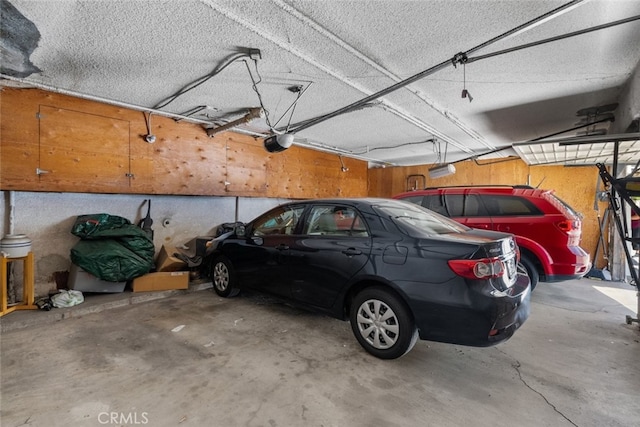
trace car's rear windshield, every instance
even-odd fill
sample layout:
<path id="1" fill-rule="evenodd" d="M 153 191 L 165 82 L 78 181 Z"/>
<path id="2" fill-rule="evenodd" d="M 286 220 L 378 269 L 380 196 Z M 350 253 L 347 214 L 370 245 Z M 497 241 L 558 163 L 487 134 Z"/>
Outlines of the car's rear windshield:
<path id="1" fill-rule="evenodd" d="M 401 203 L 375 206 L 375 208 L 382 217 L 387 217 L 397 225 L 405 234 L 416 237 L 427 237 L 440 234 L 455 233 L 459 233 L 469 230 L 469 228 L 455 221 L 420 206 L 406 202 Z"/>

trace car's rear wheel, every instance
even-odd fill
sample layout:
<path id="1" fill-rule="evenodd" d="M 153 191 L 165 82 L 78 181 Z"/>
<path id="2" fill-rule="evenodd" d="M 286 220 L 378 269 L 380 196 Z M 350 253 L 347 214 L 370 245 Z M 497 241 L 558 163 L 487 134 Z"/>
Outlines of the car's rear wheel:
<path id="1" fill-rule="evenodd" d="M 239 293 L 235 271 L 231 262 L 227 257 L 219 256 L 212 261 L 211 268 L 211 276 L 214 290 L 220 297 L 233 297 Z"/>
<path id="2" fill-rule="evenodd" d="M 529 277 L 530 281 L 530 287 L 532 291 L 536 286 L 539 280 L 539 274 L 534 263 L 526 256 L 522 256 L 520 260 L 520 264 L 524 267 Z"/>
<path id="3" fill-rule="evenodd" d="M 398 296 L 387 290 L 376 287 L 365 289 L 356 295 L 351 306 L 350 319 L 353 332 L 357 340 L 366 351 L 375 356 L 382 359 L 394 359 L 402 356 L 412 349 L 418 338 L 418 332 L 408 308 Z"/>

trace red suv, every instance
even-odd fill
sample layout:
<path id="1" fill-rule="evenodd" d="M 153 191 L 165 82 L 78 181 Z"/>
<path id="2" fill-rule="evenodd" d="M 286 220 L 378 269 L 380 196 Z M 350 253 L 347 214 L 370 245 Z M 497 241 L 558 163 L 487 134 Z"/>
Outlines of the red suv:
<path id="1" fill-rule="evenodd" d="M 470 227 L 495 230 L 514 234 L 521 253 L 521 264 L 529 273 L 532 290 L 539 281 L 553 282 L 581 278 L 591 269 L 590 255 L 579 246 L 581 234 L 581 215 L 553 194 L 552 190 L 535 189 L 529 186 L 465 186 L 463 187 L 451 187 L 429 188 L 399 194 L 393 197 L 415 203 L 451 218 Z"/>

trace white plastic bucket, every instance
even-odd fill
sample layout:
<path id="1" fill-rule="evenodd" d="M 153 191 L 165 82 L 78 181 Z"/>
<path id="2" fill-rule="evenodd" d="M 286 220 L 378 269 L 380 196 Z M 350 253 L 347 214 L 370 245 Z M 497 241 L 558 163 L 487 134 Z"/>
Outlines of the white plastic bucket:
<path id="1" fill-rule="evenodd" d="M 11 258 L 15 258 L 26 257 L 31 250 L 31 241 L 26 235 L 22 234 L 16 234 L 12 235 L 5 235 L 3 239 L 0 242 L 0 252 L 4 253 L 6 257 Z"/>

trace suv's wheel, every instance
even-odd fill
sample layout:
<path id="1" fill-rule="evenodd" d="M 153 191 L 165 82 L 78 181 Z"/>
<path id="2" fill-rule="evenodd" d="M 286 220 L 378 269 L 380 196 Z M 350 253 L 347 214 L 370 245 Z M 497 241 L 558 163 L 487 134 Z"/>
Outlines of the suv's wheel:
<path id="1" fill-rule="evenodd" d="M 365 289 L 355 296 L 350 312 L 350 321 L 353 332 L 357 340 L 366 351 L 375 356 L 382 359 L 395 359 L 405 354 L 412 349 L 418 338 L 418 332 L 408 309 L 404 303 L 394 293 L 380 288 L 375 287 Z"/>
<path id="2" fill-rule="evenodd" d="M 534 264 L 529 258 L 525 256 L 521 256 L 520 263 L 526 271 L 529 277 L 531 285 L 530 286 L 531 290 L 533 291 L 537 284 L 539 280 L 539 274 Z"/>
<path id="3" fill-rule="evenodd" d="M 238 294 L 240 290 L 236 287 L 237 283 L 236 275 L 231 262 L 227 257 L 219 256 L 212 261 L 211 268 L 211 276 L 214 290 L 220 297 L 232 297 Z"/>

